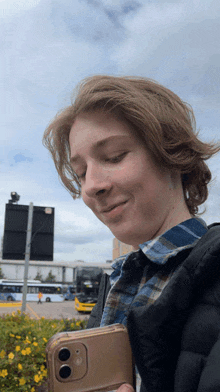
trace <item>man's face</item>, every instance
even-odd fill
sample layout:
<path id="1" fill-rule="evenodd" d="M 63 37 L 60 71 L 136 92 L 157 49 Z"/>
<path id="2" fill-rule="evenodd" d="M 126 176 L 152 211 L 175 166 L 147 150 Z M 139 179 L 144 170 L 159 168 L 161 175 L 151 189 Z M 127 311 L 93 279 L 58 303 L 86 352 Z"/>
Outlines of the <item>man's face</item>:
<path id="1" fill-rule="evenodd" d="M 126 122 L 118 120 L 114 115 L 98 112 L 86 113 L 77 117 L 71 129 L 69 138 L 71 153 L 71 163 L 81 183 L 82 197 L 85 203 L 104 224 L 109 227 L 115 237 L 125 243 L 130 244 L 137 248 L 139 244 L 152 239 L 176 224 L 172 222 L 172 215 L 177 201 L 174 184 L 168 171 L 156 166 L 146 148 Z"/>

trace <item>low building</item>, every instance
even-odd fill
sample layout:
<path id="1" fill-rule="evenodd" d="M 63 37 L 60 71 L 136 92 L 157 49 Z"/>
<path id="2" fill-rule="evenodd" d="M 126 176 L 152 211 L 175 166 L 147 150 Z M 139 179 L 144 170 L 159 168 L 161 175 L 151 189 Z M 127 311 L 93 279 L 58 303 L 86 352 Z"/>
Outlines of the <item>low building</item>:
<path id="1" fill-rule="evenodd" d="M 75 281 L 76 275 L 76 271 L 77 267 L 98 267 L 102 268 L 104 273 L 111 274 L 112 270 L 111 263 L 91 263 L 79 261 L 67 262 L 62 262 L 30 261 L 28 271 L 28 279 L 32 280 L 41 277 L 42 281 L 46 280 L 49 274 L 54 276 L 55 282 L 60 283 L 67 284 L 71 284 Z M 13 279 L 22 280 L 24 277 L 24 260 L 0 260 L 0 266 L 2 274 L 5 279 Z"/>

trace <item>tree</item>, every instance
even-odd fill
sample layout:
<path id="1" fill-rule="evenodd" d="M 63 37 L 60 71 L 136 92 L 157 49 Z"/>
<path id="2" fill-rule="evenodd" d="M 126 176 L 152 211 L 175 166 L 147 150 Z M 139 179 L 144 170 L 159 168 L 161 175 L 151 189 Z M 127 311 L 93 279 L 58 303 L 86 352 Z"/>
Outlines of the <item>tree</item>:
<path id="1" fill-rule="evenodd" d="M 34 280 L 38 280 L 42 281 L 43 279 L 42 275 L 38 272 L 37 273 L 37 274 L 35 278 L 34 279 Z"/>
<path id="2" fill-rule="evenodd" d="M 4 279 L 5 277 L 3 271 L 2 273 L 2 268 L 0 266 L 0 279 Z"/>
<path id="3" fill-rule="evenodd" d="M 55 275 L 52 274 L 52 270 L 50 270 L 45 280 L 45 282 L 53 282 L 53 284 L 56 280 L 56 279 Z"/>

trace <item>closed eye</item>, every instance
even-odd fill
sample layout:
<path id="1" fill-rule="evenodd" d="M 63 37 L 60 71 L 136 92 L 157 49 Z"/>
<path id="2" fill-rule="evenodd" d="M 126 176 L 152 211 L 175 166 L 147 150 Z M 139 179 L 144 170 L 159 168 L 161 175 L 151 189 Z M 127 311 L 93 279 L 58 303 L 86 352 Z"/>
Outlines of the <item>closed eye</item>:
<path id="1" fill-rule="evenodd" d="M 86 170 L 85 172 L 83 172 L 80 174 L 75 172 L 75 174 L 77 178 L 77 180 L 80 182 L 78 183 L 83 182 L 81 181 L 85 178 L 86 174 Z"/>
<path id="2" fill-rule="evenodd" d="M 106 161 L 113 163 L 117 163 L 123 160 L 123 159 L 127 154 L 127 152 L 123 152 L 123 153 L 114 157 L 106 159 Z"/>
<path id="3" fill-rule="evenodd" d="M 125 156 L 126 156 L 128 152 L 126 152 L 128 151 L 124 152 L 116 156 L 109 158 L 105 158 L 105 161 L 108 162 L 113 163 L 113 164 L 121 162 Z M 85 171 L 80 174 L 77 174 L 76 172 L 77 177 L 79 182 L 81 182 L 85 179 L 86 175 L 86 171 Z"/>
<path id="4" fill-rule="evenodd" d="M 85 178 L 86 174 L 86 172 L 81 173 L 83 174 L 77 175 L 79 181 L 83 180 Z"/>

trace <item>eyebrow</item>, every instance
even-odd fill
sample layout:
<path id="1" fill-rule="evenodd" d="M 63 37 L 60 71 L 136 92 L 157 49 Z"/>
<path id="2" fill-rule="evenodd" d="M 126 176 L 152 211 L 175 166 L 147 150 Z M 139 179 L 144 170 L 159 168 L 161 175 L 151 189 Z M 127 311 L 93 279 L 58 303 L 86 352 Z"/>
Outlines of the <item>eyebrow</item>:
<path id="1" fill-rule="evenodd" d="M 112 135 L 95 143 L 92 147 L 93 151 L 94 150 L 100 149 L 104 147 L 112 141 L 114 141 L 116 139 L 124 139 L 128 137 L 128 135 Z M 73 163 L 75 163 L 81 159 L 80 155 L 78 153 L 70 158 L 70 162 Z"/>

